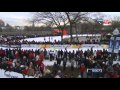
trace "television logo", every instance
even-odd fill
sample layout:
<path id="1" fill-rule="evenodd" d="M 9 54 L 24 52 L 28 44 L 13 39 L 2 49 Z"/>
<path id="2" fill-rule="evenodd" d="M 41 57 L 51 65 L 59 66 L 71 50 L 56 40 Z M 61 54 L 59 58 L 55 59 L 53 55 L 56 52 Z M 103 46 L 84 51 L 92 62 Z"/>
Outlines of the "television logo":
<path id="1" fill-rule="evenodd" d="M 94 72 L 98 72 L 102 73 L 102 69 L 87 69 L 87 74 L 90 70 L 93 74 Z"/>

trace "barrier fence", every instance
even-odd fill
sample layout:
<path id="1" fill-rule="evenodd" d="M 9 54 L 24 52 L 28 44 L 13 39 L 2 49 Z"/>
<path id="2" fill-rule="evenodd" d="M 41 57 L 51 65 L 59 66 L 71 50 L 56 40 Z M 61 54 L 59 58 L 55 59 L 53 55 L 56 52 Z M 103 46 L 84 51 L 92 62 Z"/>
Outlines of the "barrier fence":
<path id="1" fill-rule="evenodd" d="M 59 48 L 57 49 L 64 48 L 101 48 L 108 49 L 109 47 L 109 45 L 101 44 L 103 45 L 95 44 L 88 44 L 76 45 L 72 45 L 68 44 L 64 45 L 58 45 L 54 44 L 56 45 L 44 44 L 26 44 L 12 45 L 2 44 L 0 45 L 1 47 L 12 48 L 22 48 L 20 47 L 25 48 Z"/>

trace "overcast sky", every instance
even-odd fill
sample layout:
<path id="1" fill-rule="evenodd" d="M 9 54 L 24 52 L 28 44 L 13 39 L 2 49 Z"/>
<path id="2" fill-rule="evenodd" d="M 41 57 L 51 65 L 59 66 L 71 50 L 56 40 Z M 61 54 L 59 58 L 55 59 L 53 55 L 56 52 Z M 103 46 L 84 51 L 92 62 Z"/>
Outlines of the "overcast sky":
<path id="1" fill-rule="evenodd" d="M 28 12 L 0 12 L 0 20 L 1 18 L 4 22 L 5 20 L 5 23 L 9 23 L 11 25 L 19 25 L 20 26 L 24 25 L 28 25 L 27 20 L 28 19 L 32 17 L 32 13 Z M 109 16 L 120 16 L 120 12 L 101 12 Z"/>
<path id="2" fill-rule="evenodd" d="M 2 19 L 5 23 L 9 23 L 11 25 L 18 25 L 22 26 L 23 25 L 27 25 L 28 24 L 27 20 L 32 17 L 32 14 L 29 12 L 0 12 L 0 19 Z"/>

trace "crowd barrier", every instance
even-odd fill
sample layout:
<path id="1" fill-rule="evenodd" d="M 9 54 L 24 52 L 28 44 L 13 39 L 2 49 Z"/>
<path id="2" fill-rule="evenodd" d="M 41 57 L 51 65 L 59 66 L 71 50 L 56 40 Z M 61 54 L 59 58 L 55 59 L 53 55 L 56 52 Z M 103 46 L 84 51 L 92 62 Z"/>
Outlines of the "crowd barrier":
<path id="1" fill-rule="evenodd" d="M 4 44 L 0 44 L 1 47 L 10 48 L 21 48 L 21 44 L 17 45 L 12 45 Z"/>

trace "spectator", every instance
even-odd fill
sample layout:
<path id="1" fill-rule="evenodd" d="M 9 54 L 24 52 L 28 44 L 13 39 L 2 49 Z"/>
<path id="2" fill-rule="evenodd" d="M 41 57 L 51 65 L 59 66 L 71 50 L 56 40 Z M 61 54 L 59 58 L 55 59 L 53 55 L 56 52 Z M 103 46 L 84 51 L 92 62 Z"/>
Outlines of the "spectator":
<path id="1" fill-rule="evenodd" d="M 63 70 L 66 70 L 66 61 L 67 63 L 66 59 L 63 59 Z"/>
<path id="2" fill-rule="evenodd" d="M 71 71 L 74 71 L 75 65 L 75 60 L 72 60 L 71 63 Z"/>
<path id="3" fill-rule="evenodd" d="M 44 72 L 45 66 L 42 62 L 40 65 L 40 70 L 43 76 Z"/>
<path id="4" fill-rule="evenodd" d="M 83 62 L 80 67 L 81 78 L 82 77 L 83 78 L 85 76 L 83 76 L 86 68 Z"/>
<path id="5" fill-rule="evenodd" d="M 28 66 L 26 66 L 26 67 L 23 71 L 22 69 L 23 78 L 25 78 L 25 75 L 28 75 Z"/>
<path id="6" fill-rule="evenodd" d="M 34 70 L 31 62 L 28 68 L 28 76 L 34 76 Z"/>

